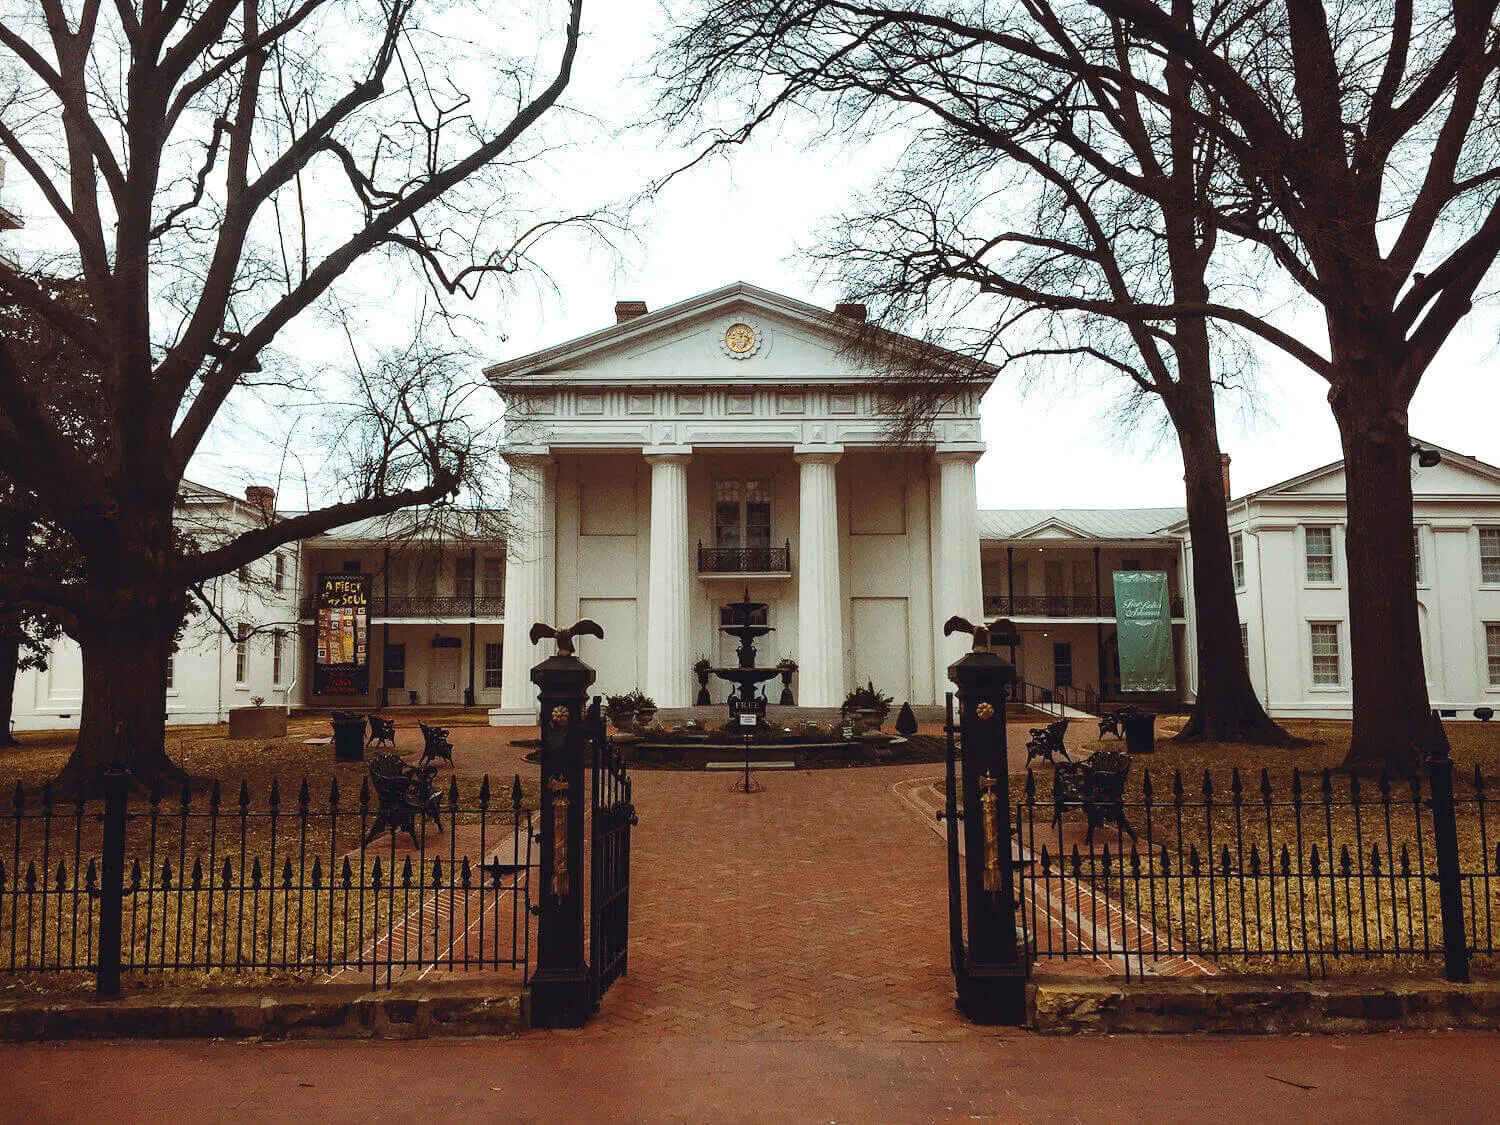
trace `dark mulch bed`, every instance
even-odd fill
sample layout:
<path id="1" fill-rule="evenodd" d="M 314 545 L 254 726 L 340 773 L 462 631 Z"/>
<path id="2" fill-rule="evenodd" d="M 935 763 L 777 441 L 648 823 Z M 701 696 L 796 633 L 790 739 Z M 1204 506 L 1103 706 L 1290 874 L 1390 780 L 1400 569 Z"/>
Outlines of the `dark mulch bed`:
<path id="1" fill-rule="evenodd" d="M 796 745 L 783 742 L 756 743 L 762 755 L 776 751 L 782 760 L 793 759 L 799 769 L 829 769 L 939 763 L 945 762 L 946 744 L 942 737 L 918 734 L 903 742 L 881 745 L 879 754 L 869 753 L 856 741 L 838 749 L 822 749 L 800 753 Z M 629 768 L 647 770 L 703 770 L 704 747 L 685 744 L 679 748 L 631 749 L 628 759 Z M 515 740 L 511 745 L 533 748 L 525 757 L 526 762 L 537 763 L 540 757 L 536 739 Z M 725 747 L 713 751 L 714 760 L 734 760 L 739 747 Z"/>

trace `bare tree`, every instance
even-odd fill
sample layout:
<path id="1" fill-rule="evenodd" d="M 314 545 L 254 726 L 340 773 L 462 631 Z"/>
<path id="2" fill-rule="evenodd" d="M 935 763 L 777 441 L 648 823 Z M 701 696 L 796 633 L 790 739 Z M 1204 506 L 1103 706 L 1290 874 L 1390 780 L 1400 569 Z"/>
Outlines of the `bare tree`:
<path id="1" fill-rule="evenodd" d="M 1178 63 L 1161 69 L 1128 41 L 1118 24 L 1085 10 L 1062 16 L 1041 5 L 933 4 L 872 5 L 834 0 L 731 0 L 709 4 L 661 54 L 669 122 L 700 121 L 727 93 L 737 100 L 738 120 L 707 138 L 710 147 L 739 143 L 789 109 L 812 108 L 850 135 L 879 134 L 895 122 L 917 130 L 917 138 L 886 183 L 840 222 L 816 253 L 848 292 L 874 302 L 883 327 L 918 325 L 930 341 L 1055 376 L 1061 371 L 1113 374 L 1135 395 L 1158 398 L 1174 429 L 1184 462 L 1198 640 L 1199 691 L 1181 738 L 1282 743 L 1287 736 L 1264 712 L 1250 684 L 1239 637 L 1215 403 L 1227 369 L 1215 370 L 1210 321 L 1201 315 L 1165 319 L 1141 309 L 1208 302 L 1218 231 L 1208 199 L 1222 154 L 1202 125 L 1191 75 Z M 887 369 L 897 433 L 906 433 L 932 415 L 934 401 L 966 392 L 968 380 L 951 368 L 913 365 L 908 351 Z M 878 353 L 880 334 L 870 332 L 868 354 Z"/>
<path id="2" fill-rule="evenodd" d="M 76 546 L 83 566 L 77 583 L 12 571 L 0 576 L 0 597 L 46 606 L 71 619 L 84 652 L 84 712 L 91 718 L 65 773 L 87 784 L 100 765 L 118 757 L 145 778 L 175 773 L 163 747 L 165 663 L 191 588 L 297 539 L 349 522 L 451 497 L 471 474 L 471 436 L 429 396 L 387 403 L 392 425 L 361 471 L 344 481 L 336 502 L 288 519 L 273 519 L 204 550 L 186 550 L 173 528 L 173 504 L 185 471 L 232 394 L 254 384 L 276 341 L 310 311 L 328 307 L 340 281 L 366 259 L 414 262 L 439 292 L 469 295 L 484 277 L 525 272 L 538 239 L 581 216 L 543 216 L 525 201 L 529 162 L 544 150 L 537 124 L 557 107 L 573 73 L 583 2 L 474 8 L 409 0 L 366 6 L 350 0 L 228 0 L 104 5 L 95 0 L 6 0 L 0 7 L 0 145 L 49 210 L 87 295 L 86 314 L 51 298 L 26 270 L 0 263 L 0 289 L 88 353 L 102 374 L 87 420 L 95 445 L 88 453 L 49 417 L 45 391 L 0 339 L 0 469 L 30 491 Z M 481 51 L 475 28 L 501 47 Z"/>

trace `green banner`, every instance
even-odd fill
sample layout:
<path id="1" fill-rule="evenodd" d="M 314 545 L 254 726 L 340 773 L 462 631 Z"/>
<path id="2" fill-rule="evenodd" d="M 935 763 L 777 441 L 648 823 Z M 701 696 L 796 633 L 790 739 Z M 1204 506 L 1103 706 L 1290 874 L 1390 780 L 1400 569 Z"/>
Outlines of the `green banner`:
<path id="1" fill-rule="evenodd" d="M 1153 571 L 1118 571 L 1113 574 L 1121 690 L 1135 692 L 1168 692 L 1176 689 L 1169 597 L 1166 573 Z"/>

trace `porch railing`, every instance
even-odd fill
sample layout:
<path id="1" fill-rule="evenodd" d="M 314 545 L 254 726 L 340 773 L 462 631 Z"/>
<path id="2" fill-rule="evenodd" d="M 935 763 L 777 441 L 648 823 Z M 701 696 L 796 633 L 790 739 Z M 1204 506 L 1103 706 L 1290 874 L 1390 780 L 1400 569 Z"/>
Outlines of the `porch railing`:
<path id="1" fill-rule="evenodd" d="M 471 597 L 467 595 L 419 596 L 382 596 L 377 588 L 371 600 L 371 615 L 398 618 L 436 617 L 457 619 L 502 616 L 504 611 L 504 597 Z M 316 599 L 306 596 L 300 602 L 301 616 L 312 617 L 316 609 Z"/>
<path id="2" fill-rule="evenodd" d="M 706 574 L 790 573 L 790 544 L 788 539 L 782 547 L 749 547 L 731 548 L 705 547 L 700 541 L 698 545 L 698 573 Z"/>
<path id="3" fill-rule="evenodd" d="M 987 594 L 984 599 L 985 613 L 991 617 L 1113 617 L 1115 613 L 1115 600 L 1112 596 L 1078 595 L 1017 595 L 1012 598 L 1005 595 Z M 1175 618 L 1184 615 L 1184 600 L 1180 597 L 1172 597 L 1169 604 L 1171 616 Z"/>

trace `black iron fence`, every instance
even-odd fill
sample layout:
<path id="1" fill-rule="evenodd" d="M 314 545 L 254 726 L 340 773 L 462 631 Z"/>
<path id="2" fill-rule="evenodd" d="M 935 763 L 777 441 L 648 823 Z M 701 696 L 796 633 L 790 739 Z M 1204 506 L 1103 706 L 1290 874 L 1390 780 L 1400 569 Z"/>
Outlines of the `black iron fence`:
<path id="1" fill-rule="evenodd" d="M 1470 956 L 1495 954 L 1494 922 L 1500 910 L 1500 844 L 1488 835 L 1487 800 L 1493 781 L 1476 768 L 1455 783 L 1446 757 L 1429 770 L 1429 780 L 1380 778 L 1372 783 L 1327 772 L 1274 786 L 1267 770 L 1189 779 L 1175 771 L 1163 793 L 1146 770 L 1137 785 L 1121 786 L 1120 753 L 1111 759 L 1117 770 L 1062 764 L 1055 776 L 1027 774 L 1015 811 L 1020 922 L 1034 958 L 1099 958 L 1123 974 L 1297 969 L 1312 978 L 1384 958 L 1391 968 L 1442 958 L 1450 979 L 1466 979 Z"/>
<path id="2" fill-rule="evenodd" d="M 390 984 L 398 979 L 462 971 L 513 971 L 527 977 L 531 950 L 530 879 L 534 820 L 517 776 L 506 793 L 493 794 L 488 776 L 477 786 L 460 786 L 456 779 L 422 800 L 409 833 L 381 827 L 383 798 L 365 781 L 352 802 L 334 784 L 316 799 L 305 780 L 292 792 L 275 783 L 256 793 L 246 784 L 130 795 L 128 773 L 111 774 L 104 801 L 58 800 L 50 785 L 31 792 L 17 784 L 0 853 L 0 969 L 15 973 L 96 973 L 102 993 L 117 991 L 120 974 L 157 975 L 182 972 Z"/>

